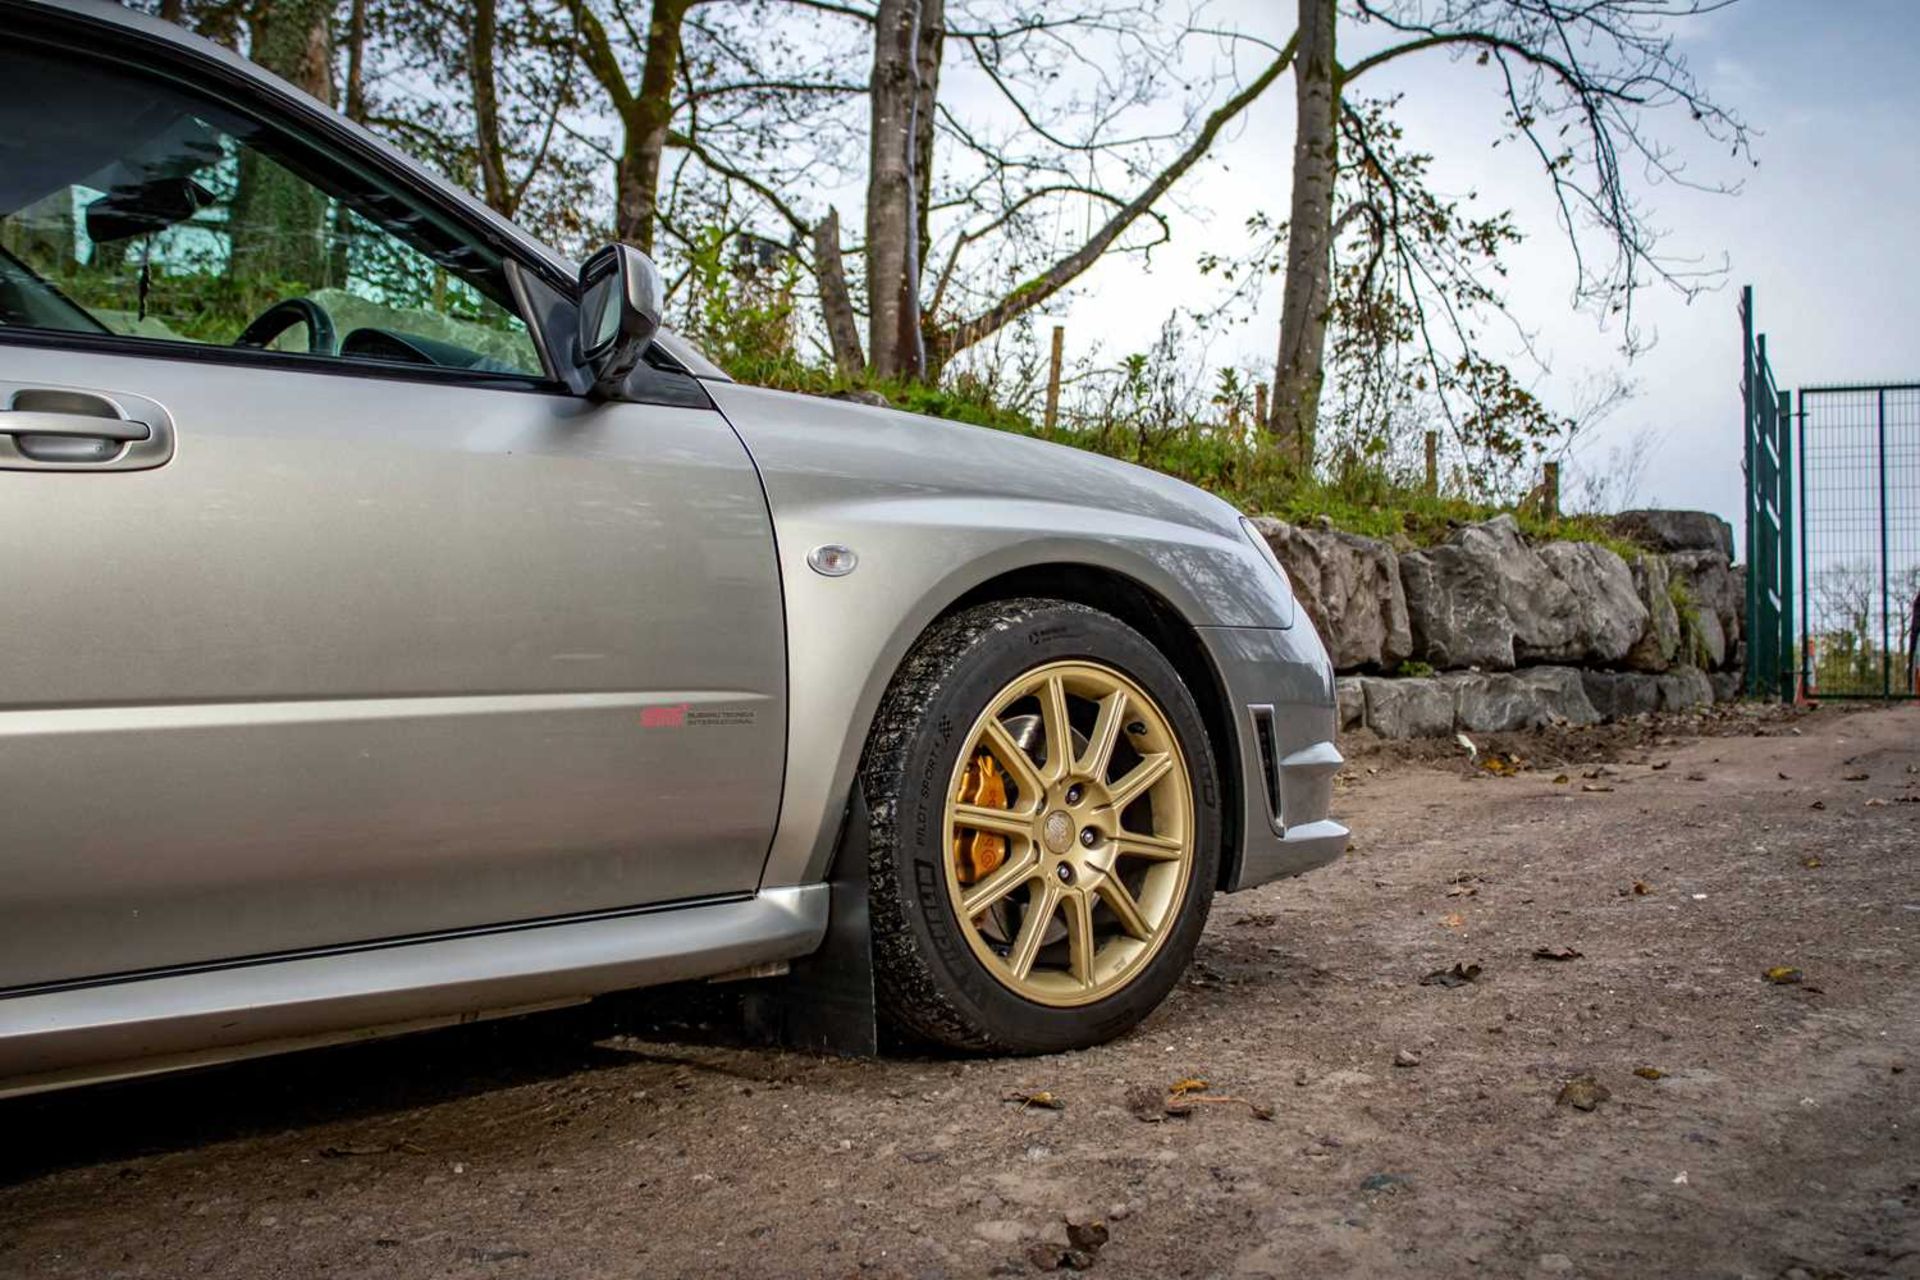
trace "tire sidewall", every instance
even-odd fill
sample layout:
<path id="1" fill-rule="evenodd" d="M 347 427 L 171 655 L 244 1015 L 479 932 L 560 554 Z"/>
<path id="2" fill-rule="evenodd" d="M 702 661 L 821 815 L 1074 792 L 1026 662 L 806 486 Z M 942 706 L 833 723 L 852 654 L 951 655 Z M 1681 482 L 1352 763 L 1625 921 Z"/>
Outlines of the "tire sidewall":
<path id="1" fill-rule="evenodd" d="M 1124 1032 L 1164 1000 L 1185 970 L 1204 925 L 1218 873 L 1221 823 L 1220 790 L 1207 734 L 1191 694 L 1170 663 L 1141 636 L 1116 619 L 1083 606 L 1035 607 L 986 630 L 954 656 L 927 707 L 922 729 L 904 753 L 893 851 L 896 881 L 929 974 L 945 1000 L 967 1021 L 1009 1046 L 1043 1053 L 1099 1042 Z M 1195 854 L 1171 934 L 1125 988 L 1087 1006 L 1055 1007 L 1028 1000 L 996 980 L 974 953 L 951 901 L 946 866 L 950 851 L 944 811 L 956 765 L 980 713 L 1007 684 L 1043 664 L 1080 659 L 1110 666 L 1138 684 L 1160 706 L 1182 754 L 1193 790 Z"/>

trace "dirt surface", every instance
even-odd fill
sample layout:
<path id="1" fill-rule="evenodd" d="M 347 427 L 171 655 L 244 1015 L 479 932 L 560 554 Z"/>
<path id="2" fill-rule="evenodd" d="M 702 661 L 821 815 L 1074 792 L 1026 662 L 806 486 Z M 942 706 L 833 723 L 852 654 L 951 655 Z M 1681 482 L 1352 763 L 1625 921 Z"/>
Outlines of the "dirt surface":
<path id="1" fill-rule="evenodd" d="M 1062 1259 L 1069 1221 L 1084 1249 L 1063 1259 L 1108 1276 L 1920 1276 L 1920 707 L 1887 711 L 1720 717 L 1688 737 L 1672 726 L 1480 742 L 1479 765 L 1458 746 L 1359 750 L 1339 803 L 1358 833 L 1355 853 L 1312 877 L 1218 900 L 1195 969 L 1174 998 L 1131 1037 L 1093 1052 L 1042 1059 L 846 1061 L 634 1035 L 658 1009 L 644 999 L 119 1087 L 0 1104 L 0 1274 L 11 1276 L 428 1277 L 1029 1275 Z M 1187 1077 L 1208 1082 L 1187 1115 L 1165 1115 L 1168 1089 Z M 1420 978 L 1478 964 L 1478 980 L 1449 987 Z M 1521 756 L 1514 777 L 1486 772 L 1487 751 Z M 1064 1109 L 1004 1100 L 1043 1089 Z M 1800 970 L 1800 982 L 1764 981 L 1775 965 Z"/>

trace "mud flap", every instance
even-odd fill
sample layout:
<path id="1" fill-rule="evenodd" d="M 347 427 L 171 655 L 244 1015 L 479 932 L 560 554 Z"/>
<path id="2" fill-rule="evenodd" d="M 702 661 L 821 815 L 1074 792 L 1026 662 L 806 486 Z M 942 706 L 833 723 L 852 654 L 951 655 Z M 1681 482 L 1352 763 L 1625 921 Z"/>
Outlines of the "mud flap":
<path id="1" fill-rule="evenodd" d="M 869 908 L 869 813 L 862 789 L 856 781 L 829 874 L 830 904 L 827 932 L 819 951 L 794 961 L 786 977 L 751 985 L 753 989 L 743 992 L 741 1030 L 749 1042 L 793 1050 L 849 1056 L 875 1056 L 879 1051 L 880 1041 L 875 993 Z"/>

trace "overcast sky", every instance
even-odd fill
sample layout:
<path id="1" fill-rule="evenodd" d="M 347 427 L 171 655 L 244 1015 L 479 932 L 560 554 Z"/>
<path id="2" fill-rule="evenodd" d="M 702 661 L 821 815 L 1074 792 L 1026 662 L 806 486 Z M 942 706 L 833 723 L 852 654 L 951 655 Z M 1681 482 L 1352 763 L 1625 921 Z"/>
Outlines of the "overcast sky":
<path id="1" fill-rule="evenodd" d="M 1571 306 L 1574 266 L 1537 167 L 1514 146 L 1495 148 L 1501 105 L 1491 72 L 1435 54 L 1404 59 L 1369 77 L 1368 93 L 1399 92 L 1410 143 L 1436 155 L 1434 186 L 1449 193 L 1479 192 L 1481 208 L 1512 209 L 1529 240 L 1512 254 L 1511 302 L 1552 365 L 1535 386 L 1555 407 L 1570 408 L 1584 377 L 1622 368 L 1639 391 L 1585 446 L 1575 465 L 1606 468 L 1610 451 L 1645 433 L 1655 444 L 1640 503 L 1710 508 L 1737 522 L 1741 510 L 1738 285 L 1751 283 L 1781 385 L 1920 376 L 1920 341 L 1915 340 L 1920 282 L 1914 211 L 1920 204 L 1920 89 L 1913 70 L 1920 47 L 1918 0 L 1744 0 L 1727 11 L 1676 26 L 1688 60 L 1714 99 L 1737 109 L 1756 129 L 1757 169 L 1734 163 L 1722 149 L 1700 146 L 1690 121 L 1678 115 L 1662 123 L 1663 135 L 1685 145 L 1695 178 L 1743 183 L 1738 196 L 1711 195 L 1672 186 L 1640 186 L 1671 252 L 1730 264 L 1724 288 L 1687 303 L 1667 290 L 1651 289 L 1641 298 L 1639 324 L 1655 345 L 1628 366 L 1617 335 Z M 1260 208 L 1285 217 L 1293 87 L 1285 81 L 1269 93 L 1205 168 L 1186 178 L 1172 244 L 1157 251 L 1150 269 L 1131 258 L 1103 262 L 1061 314 L 1075 349 L 1098 340 L 1113 354 L 1146 348 L 1172 306 L 1204 306 L 1218 296 L 1218 283 L 1199 276 L 1194 261 L 1203 248 L 1243 245 L 1246 216 Z M 1215 340 L 1206 355 L 1212 365 L 1271 359 L 1277 331 L 1277 298 L 1249 325 Z M 1284 36 L 1294 8 L 1283 0 L 1230 0 L 1217 11 L 1245 28 Z"/>

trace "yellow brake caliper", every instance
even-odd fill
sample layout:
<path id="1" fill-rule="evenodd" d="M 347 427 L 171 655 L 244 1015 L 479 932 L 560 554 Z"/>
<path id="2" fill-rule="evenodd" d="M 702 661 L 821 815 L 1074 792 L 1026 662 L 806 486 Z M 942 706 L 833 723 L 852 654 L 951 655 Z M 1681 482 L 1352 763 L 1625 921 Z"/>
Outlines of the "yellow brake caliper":
<path id="1" fill-rule="evenodd" d="M 1000 867 L 1007 858 L 1007 839 L 1002 835 L 968 830 L 954 835 L 954 857 L 957 875 L 961 885 L 971 884 Z M 1008 797 L 1005 778 L 997 763 L 988 752 L 980 751 L 968 764 L 962 778 L 957 802 L 1006 809 Z"/>

